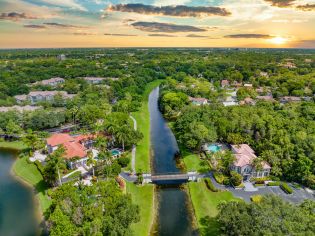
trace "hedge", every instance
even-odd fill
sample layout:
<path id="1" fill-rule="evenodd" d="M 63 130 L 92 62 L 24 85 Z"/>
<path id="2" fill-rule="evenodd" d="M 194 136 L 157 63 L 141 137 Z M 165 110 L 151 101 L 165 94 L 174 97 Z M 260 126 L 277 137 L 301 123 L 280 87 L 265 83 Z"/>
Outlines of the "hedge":
<path id="1" fill-rule="evenodd" d="M 282 183 L 280 186 L 281 189 L 288 194 L 292 194 L 293 192 L 292 188 L 287 185 L 286 183 Z"/>
<path id="2" fill-rule="evenodd" d="M 255 203 L 260 203 L 262 199 L 262 195 L 254 195 L 252 196 L 251 197 L 251 201 Z"/>
<path id="3" fill-rule="evenodd" d="M 279 181 L 275 181 L 273 182 L 269 182 L 268 181 L 267 186 L 280 186 L 281 183 Z"/>
<path id="4" fill-rule="evenodd" d="M 42 164 L 39 160 L 35 160 L 37 161 L 33 162 L 39 171 L 43 176 L 44 173 L 44 168 Z"/>
<path id="5" fill-rule="evenodd" d="M 257 187 L 262 187 L 266 185 L 262 183 L 261 183 L 255 183 L 254 186 Z"/>
<path id="6" fill-rule="evenodd" d="M 222 184 L 223 184 L 224 180 L 225 180 L 225 176 L 221 173 L 215 172 L 213 175 L 217 183 Z"/>
<path id="7" fill-rule="evenodd" d="M 218 192 L 218 189 L 215 187 L 210 178 L 205 178 L 204 180 L 207 187 L 210 191 L 214 192 Z"/>

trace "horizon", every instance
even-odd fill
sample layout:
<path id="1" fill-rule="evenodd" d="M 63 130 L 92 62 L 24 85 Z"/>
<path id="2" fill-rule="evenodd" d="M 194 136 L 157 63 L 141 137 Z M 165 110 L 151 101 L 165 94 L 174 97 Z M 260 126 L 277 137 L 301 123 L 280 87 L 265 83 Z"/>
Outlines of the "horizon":
<path id="1" fill-rule="evenodd" d="M 315 49 L 315 36 L 314 32 L 315 24 L 315 0 L 244 0 L 240 1 L 224 0 L 144 0 L 140 1 L 128 0 L 36 0 L 1 0 L 0 5 L 0 49 L 70 48 L 206 48 L 283 48 Z"/>

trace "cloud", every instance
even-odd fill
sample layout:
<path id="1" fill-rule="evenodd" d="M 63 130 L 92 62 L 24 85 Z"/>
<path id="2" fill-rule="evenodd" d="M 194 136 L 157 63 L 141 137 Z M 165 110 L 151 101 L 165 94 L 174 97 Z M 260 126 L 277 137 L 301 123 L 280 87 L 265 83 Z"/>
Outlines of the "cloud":
<path id="1" fill-rule="evenodd" d="M 103 35 L 110 36 L 114 36 L 127 37 L 132 36 L 130 37 L 136 36 L 138 35 L 132 34 L 118 34 L 120 33 L 116 34 L 112 34 L 106 33 Z"/>
<path id="2" fill-rule="evenodd" d="M 27 28 L 40 29 L 44 29 L 47 27 L 44 25 L 39 25 L 33 24 L 29 24 L 27 25 L 23 25 L 23 27 Z"/>
<path id="3" fill-rule="evenodd" d="M 272 6 L 281 7 L 288 7 L 292 6 L 292 4 L 297 0 L 264 0 L 267 2 L 271 3 Z"/>
<path id="4" fill-rule="evenodd" d="M 315 11 L 315 4 L 307 4 L 305 5 L 299 5 L 295 7 L 298 9 L 304 11 Z"/>
<path id="5" fill-rule="evenodd" d="M 41 0 L 41 2 L 49 4 L 56 6 L 66 7 L 68 8 L 75 9 L 83 11 L 87 11 L 87 9 L 86 8 L 79 4 L 74 0 Z"/>
<path id="6" fill-rule="evenodd" d="M 198 27 L 186 25 L 179 25 L 167 23 L 151 22 L 136 22 L 131 24 L 134 28 L 135 28 L 142 31 L 153 32 L 165 32 L 169 33 L 182 32 L 203 32 L 207 30 Z"/>
<path id="7" fill-rule="evenodd" d="M 167 34 L 150 34 L 147 36 L 154 37 L 176 37 L 178 36 Z"/>
<path id="8" fill-rule="evenodd" d="M 252 38 L 259 39 L 257 38 L 262 39 L 268 39 L 273 38 L 273 36 L 265 34 L 235 34 L 231 35 L 227 35 L 223 37 L 228 38 L 250 38 L 254 39 Z"/>
<path id="9" fill-rule="evenodd" d="M 207 38 L 208 36 L 193 34 L 189 34 L 187 35 L 186 36 L 186 37 L 195 38 Z"/>
<path id="10" fill-rule="evenodd" d="M 9 12 L 7 13 L 1 13 L 0 16 L 0 20 L 6 20 L 17 21 L 25 19 L 37 19 L 37 17 L 29 15 L 28 15 L 25 13 Z"/>
<path id="11" fill-rule="evenodd" d="M 87 28 L 89 27 L 82 26 L 78 26 L 69 24 L 65 24 L 53 22 L 48 22 L 50 23 L 43 23 L 43 25 L 50 26 L 50 27 L 65 28 Z"/>
<path id="12" fill-rule="evenodd" d="M 291 46 L 298 48 L 310 48 L 315 49 L 315 39 L 310 39 L 312 40 L 304 40 L 298 41 L 292 44 L 294 45 Z"/>
<path id="13" fill-rule="evenodd" d="M 220 16 L 228 16 L 232 14 L 224 8 L 217 7 L 213 7 L 199 6 L 197 7 L 181 5 L 173 6 L 156 6 L 140 4 L 118 4 L 116 5 L 110 5 L 107 9 L 107 11 L 113 11 L 126 12 L 143 14 L 148 15 L 162 15 L 166 16 L 187 17 L 200 17 L 217 15 Z"/>

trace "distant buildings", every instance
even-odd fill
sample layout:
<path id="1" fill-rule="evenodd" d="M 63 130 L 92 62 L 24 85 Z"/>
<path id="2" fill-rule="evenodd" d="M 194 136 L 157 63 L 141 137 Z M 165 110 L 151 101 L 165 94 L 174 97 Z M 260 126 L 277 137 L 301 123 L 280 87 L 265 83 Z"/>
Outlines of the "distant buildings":
<path id="1" fill-rule="evenodd" d="M 280 98 L 280 103 L 284 103 L 283 104 L 291 102 L 298 102 L 302 101 L 302 98 L 301 97 L 291 96 L 285 96 Z"/>
<path id="2" fill-rule="evenodd" d="M 107 78 L 103 77 L 84 77 L 83 79 L 89 83 L 92 84 L 99 84 L 103 82 L 104 81 L 109 80 L 116 81 L 120 79 L 116 78 L 109 78 L 105 77 Z"/>
<path id="3" fill-rule="evenodd" d="M 37 102 L 52 101 L 53 101 L 56 95 L 60 95 L 65 99 L 70 99 L 74 97 L 76 95 L 68 94 L 67 92 L 63 91 L 33 91 L 26 95 L 16 95 L 15 98 L 17 102 L 17 103 L 21 103 L 29 101 L 32 104 L 36 104 Z"/>
<path id="4" fill-rule="evenodd" d="M 222 80 L 221 82 L 221 86 L 222 88 L 229 87 L 230 86 L 230 82 L 227 80 Z"/>
<path id="5" fill-rule="evenodd" d="M 33 111 L 43 108 L 40 106 L 29 106 L 31 105 L 23 106 L 18 106 L 14 105 L 16 106 L 6 107 L 0 107 L 0 112 L 17 111 L 22 113 L 23 112 Z"/>
<path id="6" fill-rule="evenodd" d="M 239 145 L 231 145 L 231 149 L 233 154 L 235 157 L 235 161 L 231 167 L 231 169 L 237 172 L 242 175 L 244 180 L 246 181 L 250 179 L 252 177 L 264 177 L 269 176 L 271 169 L 270 165 L 266 162 L 262 161 L 261 165 L 262 169 L 258 171 L 254 164 L 254 161 L 257 157 L 254 152 L 249 145 L 245 144 L 241 144 Z"/>
<path id="7" fill-rule="evenodd" d="M 39 85 L 50 86 L 54 86 L 52 87 L 59 85 L 57 84 L 61 84 L 65 82 L 66 81 L 62 78 L 58 77 L 54 78 L 53 78 L 46 80 L 39 81 L 33 84 L 34 85 Z"/>
<path id="8" fill-rule="evenodd" d="M 61 61 L 67 60 L 66 59 L 66 55 L 65 54 L 61 54 L 57 56 L 57 59 Z"/>
<path id="9" fill-rule="evenodd" d="M 241 105 L 255 105 L 256 104 L 255 100 L 251 99 L 253 98 L 247 97 L 246 98 L 238 103 Z"/>
<path id="10" fill-rule="evenodd" d="M 238 105 L 237 96 L 237 91 L 235 90 L 233 91 L 231 91 L 226 94 L 228 95 L 225 100 L 225 101 L 222 102 L 224 106 L 233 106 Z"/>
<path id="11" fill-rule="evenodd" d="M 208 100 L 205 98 L 197 98 L 189 97 L 189 100 L 192 104 L 197 106 L 206 105 L 208 104 Z"/>
<path id="12" fill-rule="evenodd" d="M 268 95 L 264 96 L 257 96 L 256 99 L 259 100 L 267 101 L 274 102 L 275 100 L 272 95 Z"/>

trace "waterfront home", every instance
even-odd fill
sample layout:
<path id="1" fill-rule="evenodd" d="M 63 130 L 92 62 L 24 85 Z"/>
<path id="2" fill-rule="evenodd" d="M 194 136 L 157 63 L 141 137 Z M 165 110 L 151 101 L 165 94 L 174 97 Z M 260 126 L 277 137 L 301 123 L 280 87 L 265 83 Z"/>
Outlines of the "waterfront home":
<path id="1" fill-rule="evenodd" d="M 23 112 L 28 112 L 37 110 L 43 108 L 40 106 L 32 106 L 28 105 L 24 106 L 20 106 L 14 105 L 15 106 L 7 107 L 0 107 L 0 112 L 17 111 L 22 113 Z"/>
<path id="2" fill-rule="evenodd" d="M 245 144 L 241 144 L 237 145 L 231 145 L 231 150 L 235 158 L 235 160 L 231 167 L 231 170 L 235 171 L 242 175 L 244 180 L 246 181 L 248 180 L 252 177 L 259 177 L 257 178 L 269 176 L 271 169 L 270 165 L 266 162 L 264 160 L 261 164 L 262 166 L 262 170 L 256 170 L 255 166 L 253 164 L 254 161 L 257 157 L 252 149 L 249 145 Z"/>
<path id="3" fill-rule="evenodd" d="M 60 95 L 65 99 L 70 99 L 74 97 L 76 95 L 68 94 L 67 92 L 63 91 L 33 91 L 26 95 L 18 95 L 14 96 L 17 102 L 18 103 L 22 103 L 28 101 L 32 104 L 36 104 L 37 102 L 52 101 L 53 101 L 56 95 Z"/>
<path id="4" fill-rule="evenodd" d="M 46 80 L 39 81 L 33 84 L 34 85 L 39 85 L 50 86 L 54 86 L 52 87 L 59 85 L 57 84 L 61 84 L 65 82 L 66 81 L 62 78 L 58 77 L 54 78 L 53 78 Z"/>
<path id="5" fill-rule="evenodd" d="M 192 104 L 197 106 L 206 105 L 208 104 L 208 100 L 205 98 L 197 98 L 189 97 L 189 100 Z"/>
<path id="6" fill-rule="evenodd" d="M 65 153 L 63 157 L 65 159 L 69 161 L 70 167 L 71 168 L 75 168 L 81 166 L 86 166 L 87 160 L 88 160 L 87 153 L 88 151 L 92 151 L 92 153 L 95 153 L 92 149 L 94 141 L 93 141 L 95 137 L 92 135 L 86 135 L 72 136 L 68 134 L 61 133 L 58 133 L 54 134 L 46 140 L 46 146 L 49 154 L 53 153 L 60 145 L 63 145 L 65 149 Z"/>
<path id="7" fill-rule="evenodd" d="M 118 79 L 118 78 L 98 77 L 84 77 L 83 79 L 86 81 L 90 84 L 99 84 L 103 82 L 104 81 L 108 80 L 117 81 Z"/>

